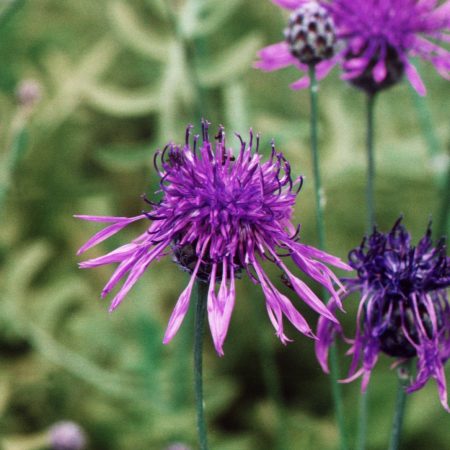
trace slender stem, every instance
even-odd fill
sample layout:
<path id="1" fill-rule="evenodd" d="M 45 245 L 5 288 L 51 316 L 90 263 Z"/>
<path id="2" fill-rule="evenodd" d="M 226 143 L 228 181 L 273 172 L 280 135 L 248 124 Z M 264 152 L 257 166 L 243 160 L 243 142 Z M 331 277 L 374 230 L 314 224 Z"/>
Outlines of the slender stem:
<path id="1" fill-rule="evenodd" d="M 167 2 L 167 12 L 169 21 L 174 30 L 178 41 L 182 47 L 186 63 L 187 73 L 193 92 L 193 105 L 194 123 L 198 122 L 206 117 L 208 113 L 205 100 L 206 96 L 205 90 L 202 86 L 199 77 L 197 67 L 198 61 L 202 59 L 202 57 L 205 52 L 205 43 L 202 39 L 186 36 L 181 27 L 176 12 L 175 13 L 173 2 Z"/>
<path id="2" fill-rule="evenodd" d="M 204 328 L 204 322 L 206 310 L 208 288 L 207 284 L 199 281 L 197 283 L 197 300 L 195 316 L 195 329 L 194 352 L 194 370 L 195 384 L 196 402 L 197 424 L 197 428 L 200 446 L 200 450 L 208 450 L 206 425 L 204 411 L 203 389 L 202 372 L 202 355 Z"/>
<path id="3" fill-rule="evenodd" d="M 252 302 L 254 306 L 255 322 L 258 328 L 256 331 L 259 336 L 259 356 L 262 368 L 263 379 L 267 393 L 275 410 L 275 428 L 274 450 L 282 450 L 286 448 L 286 423 L 288 418 L 284 411 L 280 375 L 276 363 L 275 354 L 271 340 L 272 336 L 266 333 L 265 329 L 258 325 L 264 318 L 262 315 L 262 310 L 256 302 Z"/>
<path id="4" fill-rule="evenodd" d="M 359 400 L 358 411 L 358 420 L 357 439 L 356 450 L 364 450 L 366 447 L 366 443 L 368 415 L 368 391 L 361 393 Z"/>
<path id="5" fill-rule="evenodd" d="M 389 446 L 389 450 L 398 450 L 399 446 L 405 412 L 406 398 L 407 395 L 405 390 L 405 386 L 407 383 L 409 371 L 409 366 L 403 366 L 398 369 L 398 386 L 396 402 L 395 407 L 395 411 L 390 440 Z"/>
<path id="6" fill-rule="evenodd" d="M 318 122 L 318 85 L 314 66 L 310 65 L 309 69 L 310 85 L 311 121 L 311 145 L 313 166 L 315 198 L 316 202 L 316 222 L 320 250 L 325 248 L 324 200 L 324 195 L 321 182 L 319 162 L 317 126 Z M 348 449 L 348 444 L 344 418 L 342 395 L 342 390 L 340 385 L 337 380 L 340 379 L 338 355 L 335 343 L 330 350 L 330 377 L 335 413 L 340 435 L 340 449 L 344 450 Z M 326 296 L 324 291 L 323 296 Z"/>
<path id="7" fill-rule="evenodd" d="M 375 226 L 375 196 L 374 192 L 375 174 L 374 141 L 374 111 L 375 95 L 369 94 L 367 97 L 367 139 L 366 143 L 367 151 L 367 181 L 366 192 L 367 214 L 367 233 L 370 234 Z M 356 444 L 356 450 L 364 450 L 366 447 L 366 442 L 368 415 L 368 392 L 361 393 L 358 410 L 357 446 Z"/>
<path id="8" fill-rule="evenodd" d="M 348 450 L 348 439 L 346 431 L 344 416 L 344 412 L 341 385 L 337 382 L 340 378 L 340 368 L 336 343 L 334 343 L 330 348 L 329 354 L 330 370 L 330 379 L 336 419 L 340 435 L 340 450 Z"/>
<path id="9" fill-rule="evenodd" d="M 368 94 L 367 99 L 367 144 L 367 188 L 366 192 L 367 212 L 367 232 L 370 234 L 375 224 L 375 200 L 374 189 L 375 169 L 374 146 L 374 113 L 375 95 Z"/>
<path id="10" fill-rule="evenodd" d="M 445 181 L 442 186 L 441 191 L 441 201 L 439 207 L 437 229 L 437 237 L 446 236 L 449 231 L 449 220 L 450 198 L 450 163 L 447 161 L 447 166 L 446 177 Z"/>
<path id="11" fill-rule="evenodd" d="M 318 135 L 317 131 L 318 117 L 318 104 L 317 100 L 318 94 L 318 85 L 315 72 L 315 68 L 312 64 L 309 69 L 310 85 L 311 122 L 311 145 L 313 166 L 314 184 L 316 207 L 316 219 L 319 244 L 320 249 L 324 249 L 325 244 L 324 208 L 324 195 L 321 183 L 318 148 Z"/>

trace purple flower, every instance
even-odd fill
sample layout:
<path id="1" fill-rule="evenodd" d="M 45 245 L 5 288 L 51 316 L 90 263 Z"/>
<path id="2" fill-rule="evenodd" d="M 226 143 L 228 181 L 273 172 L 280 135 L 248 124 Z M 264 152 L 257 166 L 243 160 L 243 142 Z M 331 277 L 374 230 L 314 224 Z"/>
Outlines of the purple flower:
<path id="1" fill-rule="evenodd" d="M 251 132 L 248 145 L 240 138 L 240 149 L 234 157 L 232 148 L 226 147 L 224 130 L 220 127 L 213 146 L 208 135 L 208 122 L 203 122 L 201 143 L 198 135 L 191 139 L 188 126 L 185 145 L 168 144 L 163 151 L 155 154 L 155 166 L 161 178 L 160 187 L 161 200 L 157 203 L 146 200 L 151 206 L 151 211 L 134 217 L 75 216 L 88 221 L 111 223 L 107 227 L 93 236 L 77 253 L 82 253 L 113 235 L 132 222 L 148 218 L 152 222 L 145 231 L 132 241 L 105 255 L 81 263 L 80 268 L 90 268 L 118 262 L 117 268 L 103 290 L 102 297 L 106 296 L 121 280 L 126 279 L 111 302 L 110 311 L 114 310 L 151 263 L 169 253 L 180 266 L 191 275 L 188 285 L 181 294 L 170 318 L 163 342 L 168 343 L 177 332 L 188 310 L 192 290 L 196 280 L 209 284 L 207 306 L 209 323 L 215 347 L 219 355 L 223 354 L 223 346 L 235 301 L 235 279 L 242 271 L 246 272 L 254 283 L 260 285 L 265 296 L 268 314 L 278 336 L 284 344 L 288 339 L 283 332 L 283 314 L 303 334 L 313 336 L 310 327 L 288 298 L 277 289 L 263 269 L 262 261 L 267 260 L 276 264 L 283 272 L 300 298 L 317 312 L 332 321 L 337 320 L 308 286 L 291 272 L 283 261 L 283 256 L 289 256 L 303 272 L 327 288 L 337 303 L 341 304 L 332 283 L 340 283 L 324 262 L 346 270 L 352 269 L 336 257 L 299 242 L 299 229 L 293 226 L 291 219 L 296 196 L 302 186 L 302 178 L 292 179 L 289 163 L 273 146 L 269 160 L 263 163 L 262 155 L 258 153 L 259 137 L 254 138 Z"/>
<path id="2" fill-rule="evenodd" d="M 327 7 L 324 3 L 307 0 L 272 0 L 275 4 L 292 11 L 287 28 L 285 30 L 285 40 L 264 48 L 258 52 L 259 59 L 253 66 L 264 71 L 273 71 L 293 65 L 303 72 L 307 72 L 310 64 L 315 65 L 316 75 L 319 80 L 325 77 L 337 62 L 337 57 L 333 57 L 335 40 L 335 27 L 332 16 L 328 12 Z M 301 89 L 309 87 L 309 76 L 305 76 L 290 85 L 292 89 Z"/>
<path id="3" fill-rule="evenodd" d="M 418 390 L 432 377 L 436 380 L 442 405 L 448 412 L 446 383 L 443 365 L 450 357 L 450 306 L 445 290 L 450 284 L 450 258 L 446 256 L 446 248 L 443 238 L 434 248 L 431 239 L 431 226 L 415 248 L 411 245 L 410 236 L 399 219 L 389 233 L 384 234 L 374 230 L 371 236 L 349 254 L 350 264 L 357 272 L 357 278 L 342 280 L 348 295 L 353 292 L 358 292 L 361 296 L 357 315 L 356 332 L 354 339 L 343 338 L 352 345 L 348 353 L 353 356 L 347 381 L 351 381 L 362 375 L 362 389 L 365 390 L 380 352 L 397 358 L 396 366 L 413 358 L 417 358 L 417 375 L 407 389 L 408 393 Z M 317 334 L 319 339 L 316 343 L 316 355 L 324 371 L 328 372 L 328 351 L 336 334 L 343 336 L 341 327 L 324 317 L 320 317 Z M 332 298 L 329 305 L 331 312 L 335 310 L 336 304 Z"/>
<path id="4" fill-rule="evenodd" d="M 426 91 L 420 76 L 410 61 L 410 57 L 417 56 L 432 63 L 441 75 L 448 78 L 450 69 L 450 53 L 435 43 L 439 41 L 449 41 L 450 17 L 450 0 L 439 6 L 437 0 L 339 0 L 325 1 L 317 2 L 331 14 L 336 28 L 339 50 L 335 56 L 317 66 L 318 78 L 324 77 L 338 61 L 344 70 L 343 78 L 372 95 L 373 94 L 398 82 L 404 74 L 419 94 L 424 95 Z M 260 60 L 256 63 L 256 67 L 269 71 L 278 69 L 293 64 L 301 70 L 305 70 L 291 52 L 286 41 L 262 49 L 259 54 Z M 299 8 L 304 8 L 305 1 L 271 0 L 280 6 L 295 11 Z M 295 89 L 307 88 L 309 84 L 308 76 L 290 85 Z"/>

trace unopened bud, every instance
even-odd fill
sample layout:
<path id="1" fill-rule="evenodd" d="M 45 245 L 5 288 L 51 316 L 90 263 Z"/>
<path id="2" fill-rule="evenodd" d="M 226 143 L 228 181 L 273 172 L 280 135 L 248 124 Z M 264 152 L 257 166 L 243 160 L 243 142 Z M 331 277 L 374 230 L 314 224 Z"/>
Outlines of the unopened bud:
<path id="1" fill-rule="evenodd" d="M 17 98 L 20 105 L 27 107 L 31 107 L 35 105 L 41 98 L 41 86 L 39 82 L 33 79 L 25 79 L 20 82 L 17 88 L 16 93 Z"/>
<path id="2" fill-rule="evenodd" d="M 291 54 L 304 64 L 314 65 L 333 56 L 336 39 L 335 32 L 335 27 L 333 19 L 327 10 L 316 2 L 312 1 L 294 11 L 290 16 L 288 26 L 285 30 L 285 38 L 288 44 Z"/>
<path id="3" fill-rule="evenodd" d="M 52 450 L 81 450 L 86 448 L 86 435 L 80 426 L 73 422 L 69 421 L 62 421 L 54 424 L 49 430 L 50 444 Z"/>

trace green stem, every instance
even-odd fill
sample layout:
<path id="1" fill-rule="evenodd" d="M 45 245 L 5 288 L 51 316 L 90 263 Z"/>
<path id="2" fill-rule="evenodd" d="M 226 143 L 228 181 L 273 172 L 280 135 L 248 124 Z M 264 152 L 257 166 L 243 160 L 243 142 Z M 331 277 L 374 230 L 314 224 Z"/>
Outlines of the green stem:
<path id="1" fill-rule="evenodd" d="M 285 435 L 286 423 L 288 419 L 284 413 L 281 385 L 280 378 L 276 363 L 274 350 L 271 344 L 272 335 L 266 333 L 267 330 L 257 324 L 265 319 L 262 315 L 262 310 L 256 302 L 252 302 L 254 306 L 254 312 L 258 329 L 256 330 L 259 335 L 260 344 L 259 347 L 259 355 L 263 373 L 263 378 L 266 390 L 275 410 L 276 419 L 275 430 L 275 443 L 274 448 L 278 450 L 282 450 L 286 448 L 286 439 Z"/>
<path id="2" fill-rule="evenodd" d="M 374 113 L 375 95 L 369 95 L 367 97 L 367 143 L 366 141 L 367 149 L 367 188 L 366 192 L 367 212 L 367 232 L 371 233 L 375 224 L 375 200 L 374 189 L 375 169 L 374 146 Z"/>
<path id="3" fill-rule="evenodd" d="M 403 366 L 398 369 L 398 386 L 396 402 L 395 407 L 395 411 L 391 435 L 389 446 L 389 450 L 398 450 L 399 446 L 405 412 L 406 398 L 407 395 L 405 389 L 405 385 L 407 384 L 409 369 L 409 367 Z"/>
<path id="4" fill-rule="evenodd" d="M 368 94 L 367 99 L 367 139 L 366 143 L 367 153 L 367 181 L 366 192 L 367 214 L 367 233 L 370 234 L 375 226 L 375 193 L 374 195 L 375 171 L 374 142 L 374 117 L 375 95 Z M 366 442 L 368 415 L 368 406 L 367 391 L 362 393 L 360 398 L 358 412 L 357 445 L 357 450 L 364 450 L 366 447 Z"/>
<path id="5" fill-rule="evenodd" d="M 437 237 L 446 236 L 449 231 L 449 220 L 450 198 L 450 163 L 447 163 L 447 169 L 445 182 L 442 187 L 441 202 L 439 206 L 438 218 L 437 229 Z"/>
<path id="6" fill-rule="evenodd" d="M 360 395 L 358 410 L 358 422 L 357 437 L 357 441 L 356 450 L 364 450 L 366 447 L 367 426 L 368 418 L 367 420 L 368 414 L 368 392 L 366 391 Z"/>
<path id="7" fill-rule="evenodd" d="M 200 82 L 197 69 L 198 61 L 202 59 L 202 57 L 205 52 L 205 42 L 201 39 L 197 39 L 185 35 L 181 27 L 172 3 L 167 1 L 167 12 L 170 24 L 174 30 L 178 41 L 182 46 L 185 59 L 188 76 L 193 89 L 193 99 L 194 103 L 193 112 L 195 116 L 194 119 L 194 124 L 205 118 L 208 112 L 206 106 L 206 102 L 204 101 L 206 94 Z"/>
<path id="8" fill-rule="evenodd" d="M 204 329 L 204 321 L 206 313 L 206 309 L 208 290 L 207 284 L 199 281 L 197 283 L 197 300 L 195 316 L 195 329 L 194 352 L 194 370 L 195 384 L 196 402 L 197 424 L 197 428 L 200 446 L 200 450 L 208 450 L 206 426 L 204 411 L 203 389 L 202 372 L 202 353 Z"/>
<path id="9" fill-rule="evenodd" d="M 312 64 L 309 69 L 310 83 L 311 125 L 311 143 L 314 183 L 314 187 L 316 206 L 316 220 L 319 244 L 319 249 L 324 249 L 325 244 L 324 208 L 324 195 L 321 183 L 318 148 L 318 135 L 317 131 L 318 117 L 318 104 L 317 100 L 318 94 L 318 85 L 315 72 L 315 68 Z"/>
<path id="10" fill-rule="evenodd" d="M 316 206 L 316 221 L 319 244 L 319 248 L 323 250 L 325 247 L 324 200 L 324 196 L 321 183 L 318 148 L 318 134 L 317 130 L 318 118 L 318 85 L 314 66 L 310 65 L 309 69 L 310 85 L 311 121 L 311 143 L 314 179 L 314 187 Z M 340 435 L 340 449 L 344 450 L 348 449 L 348 444 L 344 418 L 342 395 L 342 390 L 338 380 L 340 377 L 340 373 L 338 357 L 336 346 L 334 344 L 330 350 L 330 378 L 336 419 Z"/>

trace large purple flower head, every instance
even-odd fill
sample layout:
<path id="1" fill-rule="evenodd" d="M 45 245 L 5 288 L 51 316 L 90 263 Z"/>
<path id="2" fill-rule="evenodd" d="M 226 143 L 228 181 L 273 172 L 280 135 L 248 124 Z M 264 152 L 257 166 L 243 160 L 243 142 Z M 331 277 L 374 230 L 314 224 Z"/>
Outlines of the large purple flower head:
<path id="1" fill-rule="evenodd" d="M 307 2 L 328 11 L 334 23 L 339 49 L 334 57 L 317 65 L 317 74 L 319 78 L 324 77 L 335 64 L 339 62 L 344 70 L 343 78 L 372 95 L 380 90 L 391 86 L 399 81 L 405 74 L 412 85 L 421 95 L 425 95 L 425 87 L 418 73 L 410 61 L 410 57 L 417 56 L 432 63 L 443 77 L 449 77 L 450 65 L 450 53 L 436 43 L 449 40 L 450 20 L 450 0 L 439 6 L 437 0 L 324 0 L 319 2 Z M 261 50 L 259 54 L 260 60 L 256 63 L 256 67 L 269 71 L 285 67 L 294 64 L 302 71 L 306 68 L 300 65 L 287 40 Z M 275 4 L 293 11 L 293 16 L 305 7 L 305 0 L 272 0 Z M 309 86 L 309 80 L 307 76 L 290 85 L 296 90 Z"/>
<path id="2" fill-rule="evenodd" d="M 259 148 L 259 137 L 254 138 L 251 132 L 248 145 L 240 138 L 240 148 L 236 155 L 226 146 L 224 129 L 220 127 L 214 143 L 209 140 L 208 125 L 205 121 L 202 127 L 202 137 L 196 136 L 192 139 L 187 128 L 185 145 L 169 144 L 155 156 L 155 165 L 161 178 L 160 187 L 161 200 L 156 203 L 147 200 L 152 210 L 135 217 L 76 216 L 83 220 L 112 223 L 91 238 L 78 252 L 83 252 L 113 235 L 129 224 L 142 219 L 152 221 L 146 231 L 134 240 L 103 256 L 83 262 L 80 267 L 89 268 L 112 263 L 119 264 L 102 293 L 102 297 L 108 294 L 120 280 L 126 279 L 112 301 L 110 310 L 114 310 L 151 263 L 164 255 L 171 253 L 176 262 L 191 275 L 189 283 L 180 296 L 171 316 L 163 343 L 168 343 L 177 332 L 187 312 L 195 280 L 209 284 L 207 304 L 209 324 L 216 350 L 221 355 L 235 300 L 235 277 L 244 270 L 255 284 L 259 284 L 265 296 L 268 314 L 279 338 L 284 342 L 288 341 L 283 330 L 283 314 L 303 334 L 313 336 L 310 327 L 288 298 L 275 287 L 263 269 L 262 261 L 267 260 L 276 264 L 283 272 L 300 298 L 312 308 L 332 321 L 336 319 L 308 286 L 291 272 L 283 261 L 283 256 L 289 256 L 301 270 L 329 290 L 336 302 L 341 304 L 332 283 L 339 281 L 324 263 L 348 270 L 352 269 L 337 258 L 299 242 L 299 229 L 294 227 L 291 221 L 296 195 L 302 186 L 302 177 L 292 180 L 290 165 L 281 153 L 277 153 L 273 145 L 270 159 L 263 163 Z"/>
<path id="3" fill-rule="evenodd" d="M 407 389 L 408 393 L 421 389 L 430 378 L 434 378 L 437 382 L 440 399 L 443 406 L 448 412 L 446 383 L 443 364 L 450 358 L 450 306 L 445 290 L 450 284 L 450 258 L 446 256 L 446 248 L 443 238 L 434 248 L 432 244 L 430 226 L 416 247 L 412 246 L 410 236 L 399 219 L 390 232 L 385 234 L 375 230 L 371 236 L 349 254 L 350 264 L 357 272 L 357 278 L 343 280 L 349 294 L 357 291 L 361 296 L 357 315 L 356 334 L 353 339 L 344 338 L 352 344 L 349 352 L 352 356 L 348 382 L 362 376 L 362 389 L 366 389 L 372 371 L 381 352 L 398 359 L 397 363 L 405 362 L 413 358 L 417 358 L 417 374 Z M 323 369 L 328 372 L 327 358 L 329 348 L 336 334 L 342 334 L 342 329 L 325 318 L 320 318 L 318 328 L 318 340 L 316 344 L 316 354 Z M 333 299 L 329 309 L 334 312 Z"/>

